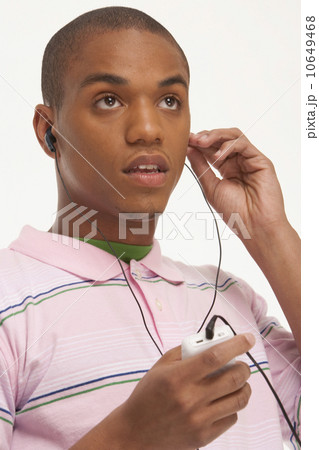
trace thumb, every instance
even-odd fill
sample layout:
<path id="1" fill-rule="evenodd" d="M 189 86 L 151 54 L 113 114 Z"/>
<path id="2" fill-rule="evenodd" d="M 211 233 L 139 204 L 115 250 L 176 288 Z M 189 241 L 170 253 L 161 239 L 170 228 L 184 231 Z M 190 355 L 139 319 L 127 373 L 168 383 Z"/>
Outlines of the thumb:
<path id="1" fill-rule="evenodd" d="M 170 362 L 180 361 L 181 359 L 181 346 L 178 346 L 169 350 L 158 360 L 154 366 L 158 366 L 162 364 L 166 364 Z"/>

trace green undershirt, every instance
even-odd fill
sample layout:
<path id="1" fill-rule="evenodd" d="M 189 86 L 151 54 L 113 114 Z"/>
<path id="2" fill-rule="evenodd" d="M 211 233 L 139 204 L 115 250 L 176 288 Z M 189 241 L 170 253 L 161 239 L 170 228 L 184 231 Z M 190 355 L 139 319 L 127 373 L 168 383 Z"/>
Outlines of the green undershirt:
<path id="1" fill-rule="evenodd" d="M 110 243 L 116 253 L 121 260 L 128 263 L 133 259 L 138 261 L 145 257 L 149 253 L 152 248 L 152 245 L 146 246 L 127 244 L 115 242 L 110 241 Z M 113 255 L 113 253 L 109 246 L 107 242 L 102 240 L 91 239 L 86 241 L 88 243 L 108 252 Z M 78 238 L 79 240 L 84 241 L 84 238 Z"/>

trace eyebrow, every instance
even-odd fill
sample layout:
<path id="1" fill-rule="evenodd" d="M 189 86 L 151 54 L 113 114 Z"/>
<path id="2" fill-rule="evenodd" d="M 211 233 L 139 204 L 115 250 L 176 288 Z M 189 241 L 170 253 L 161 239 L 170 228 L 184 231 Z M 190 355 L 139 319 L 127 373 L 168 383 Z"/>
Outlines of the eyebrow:
<path id="1" fill-rule="evenodd" d="M 108 73 L 96 73 L 88 75 L 80 84 L 80 89 L 92 84 L 96 83 L 101 82 L 107 83 L 115 85 L 128 85 L 129 81 L 122 77 L 114 74 Z M 170 86 L 176 84 L 182 84 L 188 90 L 188 84 L 186 80 L 182 76 L 178 74 L 179 75 L 172 76 L 158 82 L 158 87 L 165 87 Z"/>
<path id="2" fill-rule="evenodd" d="M 94 73 L 96 74 L 91 74 L 86 77 L 80 84 L 80 88 L 82 88 L 88 85 L 100 82 L 108 83 L 118 85 L 125 85 L 129 84 L 128 80 L 120 76 L 108 73 Z"/>
<path id="3" fill-rule="evenodd" d="M 159 87 L 163 87 L 170 86 L 176 84 L 182 84 L 187 90 L 188 88 L 188 84 L 184 78 L 180 75 L 174 75 L 176 76 L 169 77 L 163 80 L 158 83 Z"/>

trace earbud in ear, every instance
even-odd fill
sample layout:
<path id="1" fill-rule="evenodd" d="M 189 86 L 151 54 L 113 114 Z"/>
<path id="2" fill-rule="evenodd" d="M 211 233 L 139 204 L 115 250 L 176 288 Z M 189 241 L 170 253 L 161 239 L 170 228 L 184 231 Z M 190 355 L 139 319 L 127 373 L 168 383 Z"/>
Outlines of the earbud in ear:
<path id="1" fill-rule="evenodd" d="M 56 138 L 55 137 L 52 133 L 52 127 L 50 126 L 47 130 L 45 134 L 45 141 L 48 148 L 51 152 L 55 152 L 56 150 L 54 144 L 56 142 Z"/>

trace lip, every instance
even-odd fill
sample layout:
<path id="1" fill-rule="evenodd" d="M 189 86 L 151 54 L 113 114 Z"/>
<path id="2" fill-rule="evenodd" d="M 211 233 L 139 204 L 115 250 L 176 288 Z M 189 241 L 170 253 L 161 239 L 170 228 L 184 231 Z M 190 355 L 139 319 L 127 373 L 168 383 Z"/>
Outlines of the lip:
<path id="1" fill-rule="evenodd" d="M 140 155 L 132 160 L 129 164 L 124 170 L 124 174 L 125 173 L 129 174 L 130 170 L 132 170 L 138 166 L 141 165 L 157 165 L 160 171 L 160 173 L 163 172 L 167 172 L 169 168 L 166 160 L 163 156 L 159 155 Z"/>
<path id="2" fill-rule="evenodd" d="M 167 173 L 169 169 L 169 166 L 165 158 L 161 155 L 140 155 L 132 160 L 128 165 L 123 171 L 126 176 L 134 183 L 142 186 L 151 187 L 160 187 L 164 185 L 166 181 L 167 177 Z M 141 165 L 154 165 L 158 166 L 159 172 L 151 172 L 149 173 L 140 171 L 131 171 Z"/>

